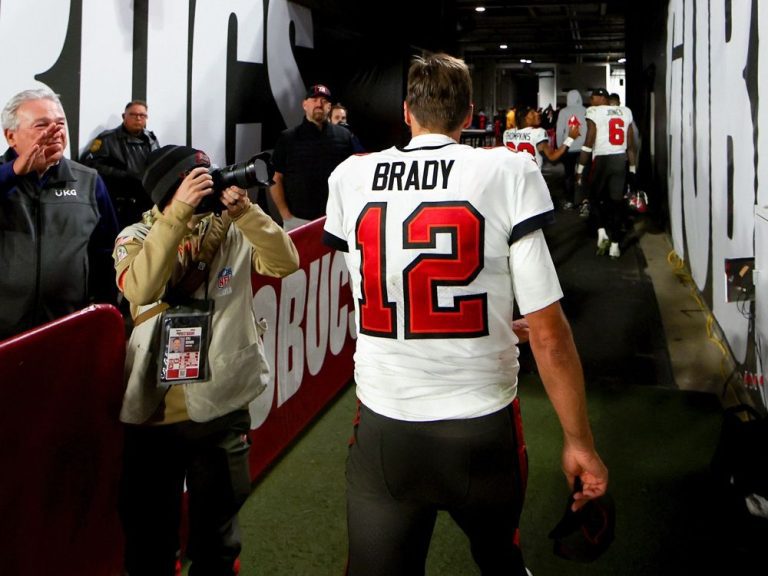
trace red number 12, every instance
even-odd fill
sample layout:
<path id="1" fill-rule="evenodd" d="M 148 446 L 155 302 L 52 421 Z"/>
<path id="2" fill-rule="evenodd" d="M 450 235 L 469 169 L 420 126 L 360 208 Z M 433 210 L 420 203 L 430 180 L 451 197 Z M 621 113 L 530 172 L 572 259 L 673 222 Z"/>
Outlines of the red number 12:
<path id="1" fill-rule="evenodd" d="M 460 202 L 423 203 L 413 211 L 402 225 L 402 249 L 435 249 L 437 233 L 450 234 L 452 250 L 448 253 L 420 253 L 403 271 L 404 338 L 408 339 L 429 338 L 464 338 L 488 335 L 487 297 L 485 293 L 454 296 L 452 306 L 441 306 L 438 302 L 438 288 L 445 286 L 465 286 L 470 284 L 483 268 L 484 219 L 470 203 Z M 387 203 L 368 203 L 358 218 L 356 230 L 356 245 L 361 253 L 362 296 L 360 300 L 360 332 L 368 335 L 392 338 L 397 338 L 397 304 L 387 300 L 386 223 Z"/>

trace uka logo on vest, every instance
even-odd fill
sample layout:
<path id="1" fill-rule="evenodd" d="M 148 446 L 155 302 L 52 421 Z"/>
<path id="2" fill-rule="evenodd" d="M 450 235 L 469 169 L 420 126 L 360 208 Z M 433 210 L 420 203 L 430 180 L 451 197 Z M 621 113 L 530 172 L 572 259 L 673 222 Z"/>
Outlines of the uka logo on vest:
<path id="1" fill-rule="evenodd" d="M 54 194 L 57 197 L 73 196 L 77 196 L 77 190 L 75 189 L 63 189 L 59 190 L 55 190 Z"/>

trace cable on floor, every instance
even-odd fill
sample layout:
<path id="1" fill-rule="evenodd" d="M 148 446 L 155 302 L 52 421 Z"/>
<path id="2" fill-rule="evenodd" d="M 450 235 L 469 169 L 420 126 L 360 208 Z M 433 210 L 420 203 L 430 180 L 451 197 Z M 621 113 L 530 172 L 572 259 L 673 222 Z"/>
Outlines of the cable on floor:
<path id="1" fill-rule="evenodd" d="M 737 397 L 739 390 L 732 381 L 739 382 L 738 372 L 734 369 L 728 370 L 726 364 L 732 362 L 732 356 L 728 347 L 719 336 L 715 328 L 717 324 L 714 316 L 706 303 L 703 299 L 684 261 L 675 251 L 671 250 L 667 256 L 668 263 L 672 266 L 674 274 L 687 286 L 692 297 L 705 315 L 706 323 L 706 333 L 709 340 L 718 347 L 721 352 L 720 367 L 721 375 L 724 379 L 723 398 L 730 383 Z"/>

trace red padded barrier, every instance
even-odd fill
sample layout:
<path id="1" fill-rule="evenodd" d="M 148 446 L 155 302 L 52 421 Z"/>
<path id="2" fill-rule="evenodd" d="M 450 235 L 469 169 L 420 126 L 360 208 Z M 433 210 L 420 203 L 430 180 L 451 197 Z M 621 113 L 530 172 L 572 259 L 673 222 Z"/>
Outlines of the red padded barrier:
<path id="1" fill-rule="evenodd" d="M 118 417 L 124 389 L 123 372 L 125 353 L 124 325 L 121 315 L 113 306 L 95 306 L 0 343 L 0 576 L 37 576 L 54 573 L 60 576 L 109 576 L 121 574 L 122 542 L 117 503 L 122 451 L 122 427 Z M 254 275 L 252 281 L 257 309 L 271 320 L 265 343 L 273 373 L 272 385 L 249 407 L 255 423 L 252 431 L 251 478 L 259 477 L 352 378 L 354 343 L 352 323 L 353 304 L 341 255 L 322 245 L 323 218 L 291 232 L 301 258 L 301 269 L 292 278 L 278 279 Z M 288 365 L 294 382 L 287 386 L 279 380 Z M 337 344 L 330 346 L 332 324 L 336 324 Z M 186 525 L 182 523 L 182 542 L 186 541 Z M 325 349 L 316 346 L 326 340 Z"/>
<path id="2" fill-rule="evenodd" d="M 0 573 L 4 576 L 39 576 L 50 574 L 61 576 L 108 576 L 121 574 L 122 538 L 117 511 L 118 481 L 121 468 L 122 430 L 118 417 L 124 389 L 123 376 L 125 345 L 123 320 L 118 310 L 108 305 L 97 305 L 0 343 Z"/>
<path id="3" fill-rule="evenodd" d="M 314 375 L 304 359 L 297 390 L 279 405 L 280 370 L 279 365 L 287 361 L 284 356 L 291 355 L 290 363 L 303 361 L 295 351 L 287 349 L 299 342 L 285 343 L 297 334 L 301 335 L 305 357 L 309 348 L 309 317 L 322 318 L 321 309 L 327 310 L 330 323 L 349 323 L 354 309 L 349 283 L 338 284 L 339 278 L 333 274 L 332 260 L 342 259 L 343 255 L 325 246 L 322 241 L 324 217 L 290 232 L 300 256 L 300 271 L 293 274 L 304 276 L 305 282 L 292 282 L 296 279 L 275 279 L 254 274 L 252 283 L 256 300 L 257 317 L 266 310 L 259 310 L 259 290 L 269 286 L 277 295 L 277 311 L 264 340 L 276 342 L 275 350 L 270 350 L 270 344 L 266 346 L 275 383 L 251 405 L 251 413 L 254 418 L 250 459 L 251 476 L 255 481 L 317 415 L 353 378 L 353 358 L 355 339 L 347 332 L 343 347 L 335 353 L 326 347 L 321 367 Z M 329 328 L 318 319 L 312 339 L 323 340 L 317 333 L 328 332 Z M 321 287 L 311 290 L 314 266 L 316 282 Z M 284 297 L 293 299 L 289 307 L 283 301 Z M 330 270 L 324 275 L 323 260 Z M 285 284 L 290 285 L 290 294 L 286 294 Z M 324 298 L 323 285 L 328 289 L 328 295 Z M 298 285 L 307 289 L 302 291 L 294 287 Z M 303 310 L 303 317 L 295 316 Z M 350 413 L 350 426 L 354 415 Z"/>

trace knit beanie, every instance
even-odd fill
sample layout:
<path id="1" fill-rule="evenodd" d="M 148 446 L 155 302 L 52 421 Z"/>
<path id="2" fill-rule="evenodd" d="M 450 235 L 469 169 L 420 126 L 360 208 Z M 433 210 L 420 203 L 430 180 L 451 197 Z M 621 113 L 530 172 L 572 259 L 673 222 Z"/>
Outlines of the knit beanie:
<path id="1" fill-rule="evenodd" d="M 166 145 L 158 149 L 154 150 L 148 155 L 142 183 L 145 190 L 161 211 L 174 194 L 180 182 L 190 170 L 199 166 L 210 167 L 210 161 L 207 155 L 203 152 L 187 146 L 175 145 Z"/>

